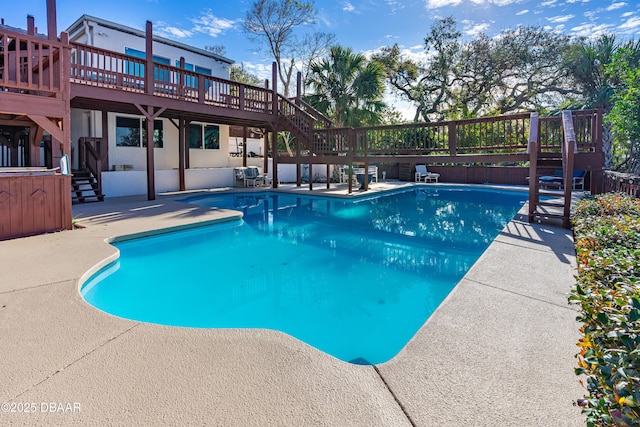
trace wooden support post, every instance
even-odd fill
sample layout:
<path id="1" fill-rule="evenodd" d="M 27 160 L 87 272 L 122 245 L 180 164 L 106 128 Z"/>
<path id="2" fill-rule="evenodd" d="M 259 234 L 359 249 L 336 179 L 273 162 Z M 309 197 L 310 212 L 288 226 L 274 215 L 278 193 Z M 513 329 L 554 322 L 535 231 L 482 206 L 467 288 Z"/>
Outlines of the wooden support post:
<path id="1" fill-rule="evenodd" d="M 104 110 L 101 112 L 102 116 L 102 125 L 101 134 L 102 136 L 100 146 L 100 154 L 102 162 L 102 167 L 103 171 L 109 171 L 110 166 L 109 161 L 109 132 L 108 111 Z"/>
<path id="2" fill-rule="evenodd" d="M 31 126 L 29 132 L 30 145 L 31 149 L 30 152 L 30 166 L 40 166 L 41 162 L 40 149 L 40 142 L 42 141 L 43 133 L 43 129 L 39 126 Z"/>
<path id="3" fill-rule="evenodd" d="M 179 148 L 178 146 L 179 154 L 179 185 L 180 191 L 186 191 L 185 170 L 185 121 L 183 117 L 180 117 L 178 122 L 179 142 Z"/>
<path id="4" fill-rule="evenodd" d="M 147 106 L 146 133 L 146 154 L 147 176 L 147 188 L 148 200 L 155 200 L 155 175 L 154 152 L 154 120 L 149 117 L 153 117 L 153 106 Z"/>
<path id="5" fill-rule="evenodd" d="M 156 110 L 153 106 L 149 105 L 145 108 L 138 104 L 134 104 L 139 111 L 143 114 L 146 120 L 146 146 L 147 180 L 147 192 L 148 200 L 155 200 L 155 176 L 154 153 L 154 143 L 153 139 L 154 133 L 154 120 L 165 111 L 166 107 L 163 107 Z"/>
<path id="6" fill-rule="evenodd" d="M 365 162 L 364 165 L 363 187 L 364 192 L 365 191 L 368 191 L 368 180 L 369 182 L 368 175 L 368 166 L 369 166 L 368 162 Z"/>
<path id="7" fill-rule="evenodd" d="M 273 163 L 273 188 L 278 188 L 278 161 L 277 138 L 278 131 L 277 124 L 274 124 L 274 127 L 272 133 L 271 143 L 271 147 Z"/>
<path id="8" fill-rule="evenodd" d="M 247 127 L 243 125 L 243 167 L 247 167 Z"/>
<path id="9" fill-rule="evenodd" d="M 185 162 L 185 169 L 190 169 L 190 142 L 191 124 L 191 120 L 189 119 L 185 119 L 185 146 L 184 150 Z"/>
<path id="10" fill-rule="evenodd" d="M 330 189 L 330 176 L 331 164 L 327 163 L 326 168 L 326 188 L 329 189 Z"/>
<path id="11" fill-rule="evenodd" d="M 267 174 L 269 171 L 269 161 L 268 163 L 269 155 L 268 157 L 269 150 L 269 146 L 268 135 L 265 128 L 264 128 L 263 133 L 263 143 L 264 147 L 263 152 L 263 166 L 264 174 Z"/>

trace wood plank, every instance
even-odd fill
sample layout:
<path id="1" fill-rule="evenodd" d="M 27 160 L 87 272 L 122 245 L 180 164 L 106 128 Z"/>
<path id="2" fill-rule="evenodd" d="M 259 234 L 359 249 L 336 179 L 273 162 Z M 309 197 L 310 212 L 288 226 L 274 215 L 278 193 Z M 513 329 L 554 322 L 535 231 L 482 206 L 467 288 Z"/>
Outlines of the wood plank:
<path id="1" fill-rule="evenodd" d="M 0 178 L 0 212 L 3 212 L 0 216 L 0 240 L 6 238 L 11 235 L 11 222 L 12 218 L 11 211 L 12 207 L 11 198 L 11 191 L 10 184 L 11 180 L 5 179 Z"/>
<path id="2" fill-rule="evenodd" d="M 31 205 L 33 210 L 33 227 L 30 234 L 38 234 L 46 232 L 47 218 L 50 213 L 48 208 L 47 197 L 48 199 L 47 186 L 41 176 L 31 180 L 32 190 L 29 196 Z"/>

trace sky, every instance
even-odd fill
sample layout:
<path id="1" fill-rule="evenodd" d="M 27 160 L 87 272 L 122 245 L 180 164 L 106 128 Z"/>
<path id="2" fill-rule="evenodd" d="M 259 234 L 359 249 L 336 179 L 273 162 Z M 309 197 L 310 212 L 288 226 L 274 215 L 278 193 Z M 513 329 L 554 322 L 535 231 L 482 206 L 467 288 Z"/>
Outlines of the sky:
<path id="1" fill-rule="evenodd" d="M 640 1 L 636 0 L 357 0 L 345 1 L 315 0 L 315 7 L 318 17 L 314 30 L 334 33 L 338 43 L 359 52 L 370 53 L 382 47 L 397 43 L 407 56 L 424 54 L 423 41 L 433 22 L 442 17 L 453 16 L 458 23 L 458 28 L 469 40 L 481 32 L 492 37 L 502 30 L 524 25 L 538 26 L 570 35 L 595 37 L 603 33 L 616 33 L 621 39 L 640 38 Z M 242 32 L 242 22 L 253 0 L 115 0 L 101 1 L 57 0 L 58 32 L 64 30 L 83 14 L 87 14 L 143 30 L 147 19 L 153 23 L 154 33 L 183 43 L 202 48 L 208 45 L 222 45 L 226 48 L 225 56 L 244 65 L 246 69 L 262 78 L 270 78 L 272 59 Z M 46 0 L 0 0 L 0 18 L 4 18 L 5 24 L 26 29 L 26 15 L 33 15 L 40 32 L 46 32 Z"/>

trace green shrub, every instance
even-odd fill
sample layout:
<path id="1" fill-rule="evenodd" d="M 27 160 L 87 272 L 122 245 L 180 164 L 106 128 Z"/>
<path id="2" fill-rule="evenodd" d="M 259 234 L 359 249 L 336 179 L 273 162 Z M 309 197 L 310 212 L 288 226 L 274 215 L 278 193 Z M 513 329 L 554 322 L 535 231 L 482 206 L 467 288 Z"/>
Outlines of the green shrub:
<path id="1" fill-rule="evenodd" d="M 582 324 L 581 331 L 583 335 L 579 341 L 578 367 L 575 372 L 586 377 L 586 395 L 577 401 L 587 418 L 587 426 L 639 426 L 640 420 L 640 281 L 640 201 L 622 194 L 611 193 L 585 199 L 578 203 L 572 218 L 574 228 L 578 270 L 577 282 L 568 300 L 581 305 L 581 312 L 578 319 Z"/>

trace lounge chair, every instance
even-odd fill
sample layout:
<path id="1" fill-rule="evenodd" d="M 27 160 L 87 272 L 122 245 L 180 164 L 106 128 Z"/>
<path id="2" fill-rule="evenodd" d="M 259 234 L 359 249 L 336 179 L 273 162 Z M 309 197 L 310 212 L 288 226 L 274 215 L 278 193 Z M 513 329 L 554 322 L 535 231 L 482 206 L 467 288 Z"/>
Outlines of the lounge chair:
<path id="1" fill-rule="evenodd" d="M 540 176 L 539 179 L 540 186 L 547 188 L 552 187 L 560 189 L 564 188 L 563 170 L 554 170 L 553 175 L 544 176 Z M 584 180 L 586 172 L 583 170 L 577 170 L 573 172 L 572 181 L 572 188 L 575 190 L 579 189 L 584 190 Z"/>
<path id="2" fill-rule="evenodd" d="M 428 172 L 426 166 L 427 165 L 416 165 L 415 182 L 438 182 L 440 174 L 436 173 Z"/>

